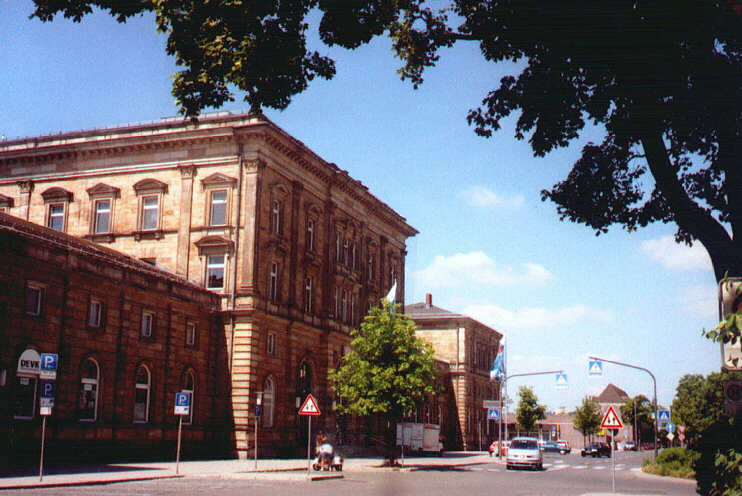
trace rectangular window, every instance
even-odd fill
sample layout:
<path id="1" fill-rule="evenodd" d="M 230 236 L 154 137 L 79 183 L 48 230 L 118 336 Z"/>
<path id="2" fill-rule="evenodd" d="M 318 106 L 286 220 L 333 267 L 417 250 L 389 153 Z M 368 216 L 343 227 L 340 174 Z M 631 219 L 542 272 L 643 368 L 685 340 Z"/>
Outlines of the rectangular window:
<path id="1" fill-rule="evenodd" d="M 369 281 L 374 279 L 374 260 L 373 255 L 369 255 L 368 262 L 368 277 Z"/>
<path id="2" fill-rule="evenodd" d="M 83 378 L 81 382 L 79 419 L 82 421 L 86 421 L 91 422 L 97 420 L 97 405 L 98 385 L 97 380 L 85 378 Z"/>
<path id="3" fill-rule="evenodd" d="M 343 262 L 345 266 L 349 266 L 349 239 L 348 241 L 347 239 L 343 241 Z"/>
<path id="4" fill-rule="evenodd" d="M 339 296 L 339 288 L 335 287 L 334 290 L 334 315 L 335 319 L 339 319 L 340 317 L 340 308 L 339 303 L 340 305 Z"/>
<path id="5" fill-rule="evenodd" d="M 357 267 L 357 243 L 354 242 L 352 245 L 352 268 L 354 271 Z"/>
<path id="6" fill-rule="evenodd" d="M 151 337 L 154 323 L 154 313 L 145 311 L 142 315 L 141 328 L 141 337 Z"/>
<path id="7" fill-rule="evenodd" d="M 275 355 L 275 339 L 276 337 L 274 333 L 269 333 L 267 337 L 267 354 L 272 356 Z"/>
<path id="8" fill-rule="evenodd" d="M 314 251 L 314 226 L 315 228 L 314 220 L 310 219 L 307 222 L 307 250 Z"/>
<path id="9" fill-rule="evenodd" d="M 336 236 L 335 244 L 336 246 L 336 262 L 339 262 L 341 259 L 341 238 L 339 232 Z"/>
<path id="10" fill-rule="evenodd" d="M 305 280 L 305 290 L 304 294 L 305 312 L 308 314 L 312 312 L 312 293 L 313 281 L 311 277 L 307 277 Z"/>
<path id="11" fill-rule="evenodd" d="M 280 234 L 281 230 L 280 219 L 281 221 L 281 205 L 279 201 L 273 201 L 272 206 L 272 213 L 271 217 L 272 231 L 275 234 Z"/>
<path id="12" fill-rule="evenodd" d="M 65 209 L 65 203 L 54 203 L 48 205 L 48 212 L 47 227 L 59 231 L 64 231 Z"/>
<path id="13" fill-rule="evenodd" d="M 227 192 L 223 190 L 211 192 L 210 201 L 210 218 L 209 225 L 214 226 L 219 226 L 226 225 L 226 212 Z"/>
<path id="14" fill-rule="evenodd" d="M 88 327 L 99 328 L 101 327 L 102 307 L 102 302 L 95 300 L 91 300 L 89 308 L 88 321 Z"/>
<path id="15" fill-rule="evenodd" d="M 196 325 L 193 323 L 188 323 L 186 326 L 186 332 L 185 341 L 187 346 L 194 346 L 196 341 Z"/>
<path id="16" fill-rule="evenodd" d="M 347 323 L 348 319 L 348 293 L 345 289 L 342 292 L 342 321 Z"/>
<path id="17" fill-rule="evenodd" d="M 225 255 L 212 255 L 207 257 L 207 268 L 206 279 L 207 283 L 206 285 L 207 289 L 213 289 L 220 290 L 224 288 L 225 259 Z"/>
<path id="18" fill-rule="evenodd" d="M 278 298 L 278 266 L 274 262 L 271 266 L 270 280 L 269 285 L 269 296 L 271 301 L 276 302 Z"/>
<path id="19" fill-rule="evenodd" d="M 147 386 L 137 384 L 135 388 L 134 410 L 133 419 L 134 423 L 146 423 L 148 420 L 148 409 L 149 391 L 149 387 Z"/>
<path id="20" fill-rule="evenodd" d="M 144 196 L 142 199 L 142 214 L 141 230 L 155 230 L 158 228 L 159 216 L 159 196 Z"/>
<path id="21" fill-rule="evenodd" d="M 26 289 L 26 313 L 28 314 L 37 316 L 41 314 L 42 299 L 43 291 L 41 287 L 29 284 Z"/>
<path id="22" fill-rule="evenodd" d="M 97 200 L 95 203 L 95 211 L 94 234 L 110 233 L 111 205 L 111 200 L 105 200 Z"/>
<path id="23" fill-rule="evenodd" d="M 26 420 L 34 417 L 35 412 L 37 383 L 37 379 L 33 377 L 17 376 L 14 404 L 14 418 Z"/>

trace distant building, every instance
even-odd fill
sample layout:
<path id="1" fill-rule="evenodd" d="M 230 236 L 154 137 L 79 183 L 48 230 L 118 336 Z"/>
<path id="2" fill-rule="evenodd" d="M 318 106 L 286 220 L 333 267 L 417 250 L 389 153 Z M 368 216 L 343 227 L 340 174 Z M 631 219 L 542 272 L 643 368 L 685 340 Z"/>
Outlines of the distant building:
<path id="1" fill-rule="evenodd" d="M 447 363 L 454 401 L 456 418 L 443 423 L 442 429 L 450 450 L 455 447 L 466 450 L 479 449 L 480 445 L 486 449 L 489 440 L 496 438 L 498 423 L 487 419 L 487 409 L 483 409 L 483 400 L 499 400 L 499 384 L 490 381 L 489 374 L 503 334 L 467 316 L 449 311 L 432 305 L 432 294 L 426 294 L 426 301 L 405 306 L 405 312 L 418 326 L 417 335 L 433 345 L 436 359 Z"/>
<path id="2" fill-rule="evenodd" d="M 610 382 L 599 395 L 595 398 L 600 406 L 602 415 L 606 413 L 609 407 L 613 407 L 617 415 L 621 418 L 621 406 L 631 399 L 629 395 L 625 391 Z M 627 421 L 621 420 L 625 427 L 616 435 L 616 440 L 622 441 L 632 439 L 631 433 L 633 426 L 627 425 Z"/>
<path id="3" fill-rule="evenodd" d="M 218 295 L 229 387 L 222 401 L 230 407 L 235 454 L 245 458 L 254 448 L 255 405 L 262 394 L 260 446 L 261 454 L 296 454 L 306 444 L 307 422 L 296 414 L 300 403 L 311 391 L 324 414 L 313 427 L 334 430 L 333 396 L 328 386 L 327 373 L 349 349 L 349 330 L 358 325 L 365 313 L 396 283 L 396 301 L 403 303 L 406 239 L 418 233 L 403 217 L 369 192 L 368 188 L 333 163 L 329 163 L 262 115 L 221 112 L 202 116 L 196 126 L 183 118 L 0 142 L 0 211 L 107 247 L 168 270 Z M 349 426 L 349 434 L 365 435 L 365 426 Z"/>

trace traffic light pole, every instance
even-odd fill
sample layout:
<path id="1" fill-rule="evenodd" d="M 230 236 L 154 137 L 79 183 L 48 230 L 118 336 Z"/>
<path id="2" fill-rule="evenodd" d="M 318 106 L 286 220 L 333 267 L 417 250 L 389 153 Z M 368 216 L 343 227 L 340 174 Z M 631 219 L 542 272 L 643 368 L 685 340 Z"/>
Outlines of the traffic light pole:
<path id="1" fill-rule="evenodd" d="M 622 362 L 610 360 L 593 356 L 589 356 L 588 359 L 611 363 L 644 371 L 650 375 L 653 381 L 654 393 L 654 399 L 653 403 L 654 407 L 654 456 L 657 457 L 658 453 L 658 417 L 657 394 L 657 390 L 656 379 L 653 373 L 649 370 L 643 367 L 638 366 Z"/>
<path id="2" fill-rule="evenodd" d="M 554 370 L 550 371 L 534 372 L 528 373 L 512 374 L 505 377 L 503 381 L 500 384 L 500 396 L 501 410 L 499 428 L 498 438 L 500 441 L 498 448 L 499 453 L 498 454 L 501 458 L 502 450 L 502 441 L 500 438 L 503 432 L 502 428 L 503 412 L 507 413 L 507 406 L 502 397 L 502 390 L 508 380 L 515 377 L 529 376 L 553 374 L 562 374 L 564 370 Z M 507 421 L 504 428 L 506 429 L 505 436 L 507 440 Z"/>

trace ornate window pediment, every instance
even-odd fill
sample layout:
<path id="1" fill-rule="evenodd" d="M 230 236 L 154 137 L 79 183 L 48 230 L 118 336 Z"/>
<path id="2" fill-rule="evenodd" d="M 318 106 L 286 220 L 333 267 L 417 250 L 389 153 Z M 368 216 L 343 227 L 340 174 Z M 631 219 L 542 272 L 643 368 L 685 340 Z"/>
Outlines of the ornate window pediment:
<path id="1" fill-rule="evenodd" d="M 120 198 L 120 189 L 103 183 L 98 183 L 98 184 L 86 190 L 90 197 L 109 197 Z"/>
<path id="2" fill-rule="evenodd" d="M 139 181 L 133 185 L 134 190 L 138 193 L 152 192 L 156 192 L 163 193 L 167 192 L 168 186 L 167 184 L 162 182 L 155 179 L 148 178 Z"/>
<path id="3" fill-rule="evenodd" d="M 45 202 L 54 201 L 60 201 L 73 202 L 73 193 L 64 189 L 60 187 L 52 187 L 41 193 L 41 195 Z"/>
<path id="4" fill-rule="evenodd" d="M 227 185 L 231 186 L 237 183 L 237 179 L 218 172 L 212 174 L 205 178 L 201 180 L 202 186 L 206 187 L 214 185 L 224 186 Z"/>
<path id="5" fill-rule="evenodd" d="M 202 255 L 206 251 L 213 249 L 219 249 L 228 253 L 232 252 L 234 245 L 233 241 L 221 235 L 208 235 L 203 237 L 194 243 L 199 251 L 199 255 Z"/>

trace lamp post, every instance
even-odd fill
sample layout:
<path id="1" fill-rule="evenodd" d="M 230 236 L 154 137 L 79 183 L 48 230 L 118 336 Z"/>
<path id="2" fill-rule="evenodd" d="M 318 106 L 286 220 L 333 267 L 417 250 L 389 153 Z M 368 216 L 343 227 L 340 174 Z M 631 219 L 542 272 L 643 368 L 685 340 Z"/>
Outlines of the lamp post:
<path id="1" fill-rule="evenodd" d="M 254 469 L 257 470 L 258 456 L 258 424 L 262 415 L 262 402 L 263 392 L 258 392 L 256 396 L 255 424 L 255 448 Z"/>
<path id="2" fill-rule="evenodd" d="M 506 385 L 507 380 L 516 377 L 529 376 L 540 375 L 557 374 L 561 374 L 565 371 L 561 370 L 554 370 L 550 371 L 534 372 L 528 373 L 512 374 L 505 377 L 503 381 L 500 384 L 500 400 L 502 409 L 507 413 L 506 409 L 507 405 L 503 400 L 502 395 L 502 387 Z M 499 428 L 498 439 L 503 432 L 502 427 L 503 414 L 501 411 L 500 418 Z M 505 437 L 507 440 L 507 421 L 505 424 Z M 502 443 L 500 443 L 499 450 L 501 455 L 502 448 Z"/>
<path id="3" fill-rule="evenodd" d="M 654 399 L 653 403 L 654 407 L 654 455 L 656 459 L 658 453 L 658 449 L 657 445 L 658 441 L 658 417 L 657 394 L 656 378 L 652 372 L 646 368 L 622 362 L 605 359 L 593 356 L 587 357 L 592 360 L 602 361 L 636 369 L 647 372 L 653 380 L 654 394 Z"/>

